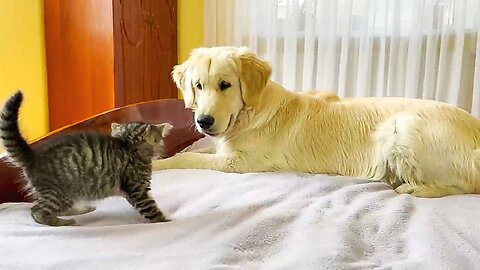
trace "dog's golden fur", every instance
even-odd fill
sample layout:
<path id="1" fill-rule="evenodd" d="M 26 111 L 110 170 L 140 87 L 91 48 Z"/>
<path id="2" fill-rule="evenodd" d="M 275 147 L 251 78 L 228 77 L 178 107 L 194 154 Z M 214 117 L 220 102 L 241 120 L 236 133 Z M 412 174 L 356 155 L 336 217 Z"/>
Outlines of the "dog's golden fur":
<path id="1" fill-rule="evenodd" d="M 154 162 L 154 169 L 186 168 L 209 169 L 231 172 L 293 171 L 351 176 L 385 181 L 395 187 L 397 192 L 408 193 L 421 197 L 437 197 L 456 194 L 480 192 L 480 121 L 463 110 L 447 104 L 428 100 L 397 98 L 373 98 L 339 99 L 334 93 L 315 93 L 299 94 L 287 90 L 269 79 L 271 72 L 270 66 L 243 47 L 196 48 L 186 62 L 173 68 L 173 79 L 183 93 L 186 106 L 193 109 L 196 117 L 208 114 L 216 119 L 208 133 L 212 134 L 216 145 L 215 149 L 207 149 L 194 153 L 182 153 L 170 158 Z M 219 89 L 219 82 L 227 82 L 231 85 L 223 91 Z M 201 132 L 208 132 L 197 126 Z"/>

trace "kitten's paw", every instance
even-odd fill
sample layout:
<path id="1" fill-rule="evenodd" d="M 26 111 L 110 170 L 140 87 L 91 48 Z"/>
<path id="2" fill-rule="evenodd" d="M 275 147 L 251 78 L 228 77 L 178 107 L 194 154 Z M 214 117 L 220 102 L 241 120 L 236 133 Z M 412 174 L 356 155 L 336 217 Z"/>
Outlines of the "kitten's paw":
<path id="1" fill-rule="evenodd" d="M 37 223 L 50 226 L 72 226 L 76 225 L 76 221 L 73 219 L 69 219 L 51 218 L 43 218 L 35 217 L 34 215 L 34 219 Z"/>
<path id="2" fill-rule="evenodd" d="M 92 206 L 87 206 L 89 207 L 79 208 L 81 209 L 72 208 L 62 213 L 60 216 L 68 216 L 77 215 L 81 215 L 92 212 L 96 210 L 96 208 Z"/>
<path id="3" fill-rule="evenodd" d="M 46 205 L 36 204 L 31 209 L 31 215 L 32 217 L 37 223 L 45 225 L 54 226 L 71 226 L 76 225 L 76 221 L 73 219 L 64 219 L 58 218 L 58 214 L 52 214 L 48 212 L 50 211 L 44 210 Z"/>
<path id="4" fill-rule="evenodd" d="M 167 222 L 171 221 L 171 220 L 166 218 L 166 217 L 162 215 L 163 216 L 159 216 L 154 218 L 152 218 L 148 220 L 152 223 Z"/>
<path id="5" fill-rule="evenodd" d="M 79 213 L 80 214 L 84 214 L 92 212 L 96 210 L 96 207 L 94 206 L 90 206 L 86 207 L 80 210 Z"/>
<path id="6" fill-rule="evenodd" d="M 55 225 L 52 226 L 74 226 L 76 225 L 76 221 L 73 219 L 61 219 L 59 218 Z"/>

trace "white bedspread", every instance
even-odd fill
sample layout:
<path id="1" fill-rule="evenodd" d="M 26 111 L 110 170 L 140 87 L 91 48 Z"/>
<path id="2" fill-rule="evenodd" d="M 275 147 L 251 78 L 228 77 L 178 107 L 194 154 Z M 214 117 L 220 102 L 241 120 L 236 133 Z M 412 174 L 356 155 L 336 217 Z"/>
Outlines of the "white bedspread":
<path id="1" fill-rule="evenodd" d="M 29 214 L 29 204 L 13 203 L 0 205 L 0 269 L 302 269 L 478 269 L 480 265 L 480 210 L 480 197 L 473 195 L 455 196 L 439 199 L 419 199 L 406 195 L 398 195 L 384 184 L 338 177 L 287 173 L 232 174 L 203 170 L 168 170 L 154 174 L 153 194 L 161 208 L 174 220 L 168 223 L 147 224 L 123 198 L 113 198 L 100 202 L 95 212 L 75 217 L 80 226 L 70 227 L 47 227 L 34 223 Z"/>

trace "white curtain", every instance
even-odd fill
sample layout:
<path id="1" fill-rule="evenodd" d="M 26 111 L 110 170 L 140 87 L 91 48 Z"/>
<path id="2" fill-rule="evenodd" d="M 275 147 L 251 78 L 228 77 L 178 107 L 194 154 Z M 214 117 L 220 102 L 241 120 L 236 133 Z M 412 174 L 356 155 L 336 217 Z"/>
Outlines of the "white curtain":
<path id="1" fill-rule="evenodd" d="M 480 50 L 480 0 L 288 0 L 205 0 L 205 46 L 232 45 L 247 45 L 262 58 L 269 61 L 274 71 L 271 78 L 293 91 L 312 90 L 333 90 L 343 97 L 382 96 L 399 96 L 430 99 L 451 103 L 472 112 L 475 116 L 480 117 L 480 58 L 476 57 Z"/>

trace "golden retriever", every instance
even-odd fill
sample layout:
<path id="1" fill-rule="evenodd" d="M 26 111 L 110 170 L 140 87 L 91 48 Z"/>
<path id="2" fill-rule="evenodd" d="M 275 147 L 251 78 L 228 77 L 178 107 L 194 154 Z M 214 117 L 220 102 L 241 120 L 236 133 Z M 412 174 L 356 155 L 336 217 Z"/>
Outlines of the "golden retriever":
<path id="1" fill-rule="evenodd" d="M 174 82 L 183 93 L 186 106 L 195 112 L 196 129 L 215 138 L 215 147 L 195 152 L 181 153 L 167 159 L 154 161 L 153 170 L 181 168 L 210 169 L 236 173 L 278 171 L 292 171 L 350 176 L 385 181 L 394 187 L 398 193 L 408 193 L 421 197 L 439 197 L 448 195 L 480 192 L 480 121 L 462 109 L 436 101 L 404 98 L 362 98 L 340 99 L 333 93 L 318 93 L 300 94 L 289 91 L 269 79 L 272 68 L 245 47 L 215 47 L 194 49 L 188 60 L 174 67 L 172 74 Z"/>

